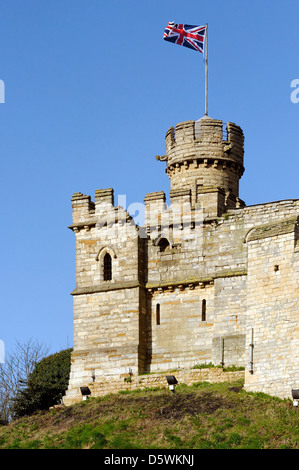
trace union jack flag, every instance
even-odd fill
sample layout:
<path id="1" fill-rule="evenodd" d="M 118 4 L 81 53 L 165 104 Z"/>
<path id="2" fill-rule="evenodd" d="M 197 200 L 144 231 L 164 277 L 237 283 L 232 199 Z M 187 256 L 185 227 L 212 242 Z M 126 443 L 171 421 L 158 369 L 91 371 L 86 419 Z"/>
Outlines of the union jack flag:
<path id="1" fill-rule="evenodd" d="M 206 26 L 198 26 L 183 24 L 176 24 L 173 22 L 169 22 L 165 30 L 164 35 L 164 39 L 173 43 L 184 46 L 199 52 L 203 53 L 204 47 L 204 43 L 206 31 Z"/>

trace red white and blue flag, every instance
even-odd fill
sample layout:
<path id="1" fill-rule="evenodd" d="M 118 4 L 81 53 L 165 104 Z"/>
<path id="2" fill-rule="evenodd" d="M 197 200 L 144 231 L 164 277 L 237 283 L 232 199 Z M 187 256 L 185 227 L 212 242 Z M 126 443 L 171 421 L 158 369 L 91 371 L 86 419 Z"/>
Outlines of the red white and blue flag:
<path id="1" fill-rule="evenodd" d="M 164 35 L 164 40 L 180 45 L 184 46 L 199 52 L 203 53 L 204 49 L 204 45 L 206 30 L 206 26 L 198 26 L 183 24 L 176 24 L 173 22 L 169 22 L 165 30 Z"/>

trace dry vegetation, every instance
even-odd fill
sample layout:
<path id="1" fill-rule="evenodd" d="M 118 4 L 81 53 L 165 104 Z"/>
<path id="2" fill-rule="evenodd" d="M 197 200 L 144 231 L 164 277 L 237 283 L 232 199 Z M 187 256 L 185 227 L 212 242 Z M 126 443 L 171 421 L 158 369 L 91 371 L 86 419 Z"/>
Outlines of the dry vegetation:
<path id="1" fill-rule="evenodd" d="M 243 390 L 241 382 L 233 383 L 211 384 L 203 382 L 189 387 L 182 385 L 178 386 L 174 395 L 166 389 L 149 390 L 121 393 L 100 398 L 92 398 L 79 404 L 37 413 L 32 416 L 20 419 L 7 426 L 0 427 L 0 448 L 24 448 L 73 449 L 86 448 L 119 449 L 213 449 L 220 448 L 229 449 L 233 448 L 266 449 L 295 449 L 299 447 L 298 424 L 299 413 L 290 400 L 282 400 L 259 393 L 247 393 Z"/>

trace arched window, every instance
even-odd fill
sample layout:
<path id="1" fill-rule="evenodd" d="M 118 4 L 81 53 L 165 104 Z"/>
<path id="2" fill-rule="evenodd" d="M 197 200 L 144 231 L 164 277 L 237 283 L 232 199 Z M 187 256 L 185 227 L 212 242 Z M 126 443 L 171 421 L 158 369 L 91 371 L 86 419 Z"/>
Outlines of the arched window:
<path id="1" fill-rule="evenodd" d="M 160 252 L 164 252 L 166 250 L 170 247 L 169 241 L 165 238 L 161 238 L 161 239 L 158 244 L 159 248 L 160 248 Z"/>
<path id="2" fill-rule="evenodd" d="M 103 276 L 105 281 L 108 281 L 112 279 L 112 261 L 111 257 L 109 253 L 106 253 L 104 257 L 103 264 Z"/>
<path id="3" fill-rule="evenodd" d="M 202 321 L 206 321 L 206 301 L 204 298 L 202 301 Z"/>
<path id="4" fill-rule="evenodd" d="M 160 304 L 158 304 L 160 303 L 156 304 L 156 325 L 160 325 Z"/>

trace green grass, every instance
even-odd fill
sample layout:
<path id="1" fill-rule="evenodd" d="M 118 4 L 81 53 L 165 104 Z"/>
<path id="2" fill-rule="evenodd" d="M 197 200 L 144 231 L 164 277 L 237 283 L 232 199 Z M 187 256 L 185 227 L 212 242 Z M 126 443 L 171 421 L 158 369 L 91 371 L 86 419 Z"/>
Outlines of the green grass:
<path id="1" fill-rule="evenodd" d="M 174 395 L 167 389 L 148 389 L 144 391 L 129 392 L 98 398 L 93 398 L 70 407 L 43 412 L 17 420 L 9 425 L 0 427 L 0 449 L 161 449 L 299 449 L 298 411 L 293 405 L 291 400 L 283 400 L 260 393 L 246 393 L 243 389 L 241 380 L 237 382 L 213 384 L 201 381 L 189 387 L 183 384 L 178 385 Z"/>
<path id="2" fill-rule="evenodd" d="M 214 365 L 213 363 L 209 362 L 210 363 L 198 364 L 194 366 L 193 365 L 193 369 L 203 369 L 218 368 L 223 369 L 224 372 L 232 372 L 245 370 L 246 369 L 242 366 L 234 366 L 234 365 L 223 368 L 223 366 L 221 365 Z"/>
<path id="3" fill-rule="evenodd" d="M 193 369 L 201 369 L 212 368 L 216 367 L 220 368 L 222 366 L 215 366 L 213 363 L 209 362 L 210 363 L 198 364 L 193 367 Z"/>

